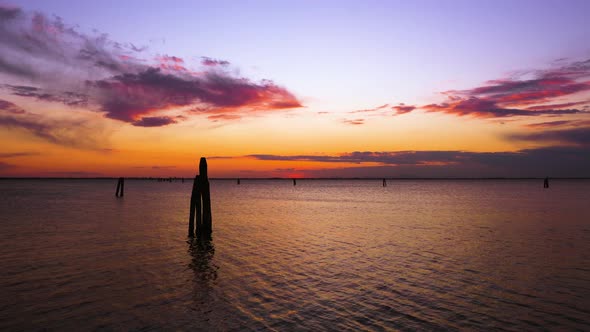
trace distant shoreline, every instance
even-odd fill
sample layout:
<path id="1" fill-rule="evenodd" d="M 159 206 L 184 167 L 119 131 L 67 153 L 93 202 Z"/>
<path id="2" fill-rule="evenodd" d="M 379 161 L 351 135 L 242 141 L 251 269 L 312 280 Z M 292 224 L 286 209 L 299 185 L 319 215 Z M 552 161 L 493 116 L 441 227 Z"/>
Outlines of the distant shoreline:
<path id="1" fill-rule="evenodd" d="M 257 181 L 280 180 L 290 180 L 294 179 L 301 180 L 311 180 L 315 181 L 320 180 L 332 180 L 336 181 L 341 180 L 345 181 L 354 180 L 364 181 L 371 180 L 380 181 L 384 179 L 389 180 L 411 181 L 416 180 L 541 180 L 546 177 L 474 177 L 470 178 L 466 177 L 458 178 L 451 177 L 431 178 L 420 177 L 414 178 L 408 177 L 398 178 L 394 177 L 354 178 L 292 178 L 282 177 L 260 178 L 230 177 L 232 178 L 208 178 L 211 180 L 235 181 L 238 179 L 245 181 Z M 0 180 L 115 180 L 120 177 L 0 177 Z M 132 180 L 149 180 L 156 181 L 160 179 L 166 180 L 170 179 L 175 180 L 191 180 L 194 178 L 170 177 L 125 177 L 125 179 Z M 549 177 L 550 180 L 590 180 L 590 177 Z"/>

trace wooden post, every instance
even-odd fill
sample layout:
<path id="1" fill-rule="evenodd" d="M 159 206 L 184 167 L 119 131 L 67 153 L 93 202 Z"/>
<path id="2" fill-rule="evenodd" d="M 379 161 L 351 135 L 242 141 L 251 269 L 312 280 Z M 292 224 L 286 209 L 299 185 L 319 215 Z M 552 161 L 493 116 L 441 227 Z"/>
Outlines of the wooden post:
<path id="1" fill-rule="evenodd" d="M 199 175 L 196 176 L 193 184 L 193 188 L 191 196 L 189 215 L 189 225 L 188 236 L 192 238 L 193 236 L 210 238 L 212 231 L 212 218 L 210 196 L 210 189 L 207 174 L 207 164 L 205 158 L 201 158 L 199 166 Z"/>
<path id="2" fill-rule="evenodd" d="M 544 180 L 544 188 L 549 188 L 549 179 L 547 176 Z"/>
<path id="3" fill-rule="evenodd" d="M 386 187 L 387 185 L 385 177 L 383 180 L 383 187 Z"/>
<path id="4" fill-rule="evenodd" d="M 240 185 L 240 178 L 238 178 L 237 181 L 237 185 Z"/>
<path id="5" fill-rule="evenodd" d="M 194 237 L 195 233 L 195 212 L 200 215 L 200 207 L 198 211 L 195 211 L 197 207 L 196 202 L 197 199 L 200 200 L 200 196 L 198 194 L 198 180 L 199 176 L 197 175 L 194 180 L 192 190 L 190 202 L 189 217 L 189 221 L 188 236 L 190 237 Z"/>
<path id="6" fill-rule="evenodd" d="M 124 193 L 124 178 L 122 177 L 121 176 L 118 180 L 116 191 L 116 197 L 123 197 Z"/>
<path id="7" fill-rule="evenodd" d="M 119 177 L 117 184 L 116 191 L 116 192 L 115 196 L 118 197 L 119 197 L 119 193 L 121 182 Z"/>
<path id="8" fill-rule="evenodd" d="M 199 168 L 201 180 L 200 178 L 201 185 L 200 188 L 201 189 L 202 203 L 203 214 L 202 216 L 203 232 L 206 237 L 210 237 L 212 230 L 212 215 L 211 210 L 210 191 L 210 187 L 208 179 L 207 170 L 207 165 L 206 158 L 202 157 L 200 160 Z"/>
<path id="9" fill-rule="evenodd" d="M 293 179 L 293 186 L 296 186 L 296 179 Z"/>

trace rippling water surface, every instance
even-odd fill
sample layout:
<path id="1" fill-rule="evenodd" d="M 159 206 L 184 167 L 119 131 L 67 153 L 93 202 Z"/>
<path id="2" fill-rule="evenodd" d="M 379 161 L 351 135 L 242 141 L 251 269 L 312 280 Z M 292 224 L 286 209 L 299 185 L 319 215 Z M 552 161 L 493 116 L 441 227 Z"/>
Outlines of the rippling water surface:
<path id="1" fill-rule="evenodd" d="M 384 189 L 380 181 L 342 180 L 299 180 L 296 187 L 286 180 L 242 180 L 241 186 L 230 180 L 211 180 L 214 237 L 210 243 L 187 242 L 186 236 L 191 183 L 126 180 L 124 199 L 114 198 L 116 180 L 1 180 L 0 185 L 0 330 L 195 330 L 491 330 L 590 329 L 590 181 L 552 180 L 550 189 L 542 189 L 542 180 L 480 181 L 390 181 Z"/>

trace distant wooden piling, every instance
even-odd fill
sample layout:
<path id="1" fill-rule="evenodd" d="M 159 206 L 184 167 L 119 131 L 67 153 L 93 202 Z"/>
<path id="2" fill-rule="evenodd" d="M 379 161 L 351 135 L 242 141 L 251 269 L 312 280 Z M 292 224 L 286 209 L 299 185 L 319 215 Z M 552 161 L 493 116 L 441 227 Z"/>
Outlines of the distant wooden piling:
<path id="1" fill-rule="evenodd" d="M 544 180 L 544 188 L 549 188 L 549 179 L 547 176 Z"/>
<path id="2" fill-rule="evenodd" d="M 296 186 L 296 179 L 293 179 L 293 186 Z"/>
<path id="3" fill-rule="evenodd" d="M 238 178 L 237 181 L 237 185 L 240 185 L 240 178 Z"/>
<path id="4" fill-rule="evenodd" d="M 384 177 L 382 184 L 383 187 L 386 187 L 387 185 L 386 179 Z"/>
<path id="5" fill-rule="evenodd" d="M 122 177 L 121 176 L 118 180 L 116 191 L 116 197 L 123 197 L 124 195 L 124 178 Z"/>
<path id="6" fill-rule="evenodd" d="M 211 211 L 210 188 L 207 172 L 207 165 L 206 158 L 200 158 L 199 169 L 199 173 L 194 180 L 190 203 L 188 236 L 191 237 L 197 236 L 203 238 L 210 238 L 212 231 L 212 216 Z"/>

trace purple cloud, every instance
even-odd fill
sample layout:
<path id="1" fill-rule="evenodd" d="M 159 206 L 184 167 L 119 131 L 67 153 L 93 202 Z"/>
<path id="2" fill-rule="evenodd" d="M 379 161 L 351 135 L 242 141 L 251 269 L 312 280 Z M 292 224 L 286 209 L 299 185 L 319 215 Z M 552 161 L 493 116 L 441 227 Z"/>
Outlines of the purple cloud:
<path id="1" fill-rule="evenodd" d="M 573 128 L 554 130 L 548 130 L 530 133 L 517 133 L 508 135 L 507 138 L 512 140 L 516 140 L 540 142 L 546 142 L 562 144 L 570 144 L 584 146 L 590 146 L 590 127 L 582 127 L 580 128 Z"/>
<path id="2" fill-rule="evenodd" d="M 416 109 L 422 109 L 428 112 L 440 112 L 460 116 L 470 116 L 482 118 L 497 118 L 522 116 L 564 115 L 583 113 L 590 103 L 588 96 L 584 96 L 583 100 L 571 102 L 559 102 L 560 98 L 569 97 L 581 93 L 590 92 L 590 60 L 585 60 L 548 70 L 534 71 L 535 78 L 520 80 L 516 78 L 487 81 L 485 85 L 466 90 L 452 90 L 443 93 L 448 98 L 444 102 L 425 105 L 417 107 L 413 106 L 406 106 L 402 104 L 398 107 L 394 107 L 398 114 L 408 113 Z"/>
<path id="3" fill-rule="evenodd" d="M 0 99 L 0 110 L 13 114 L 22 114 L 26 113 L 26 111 L 20 107 L 13 103 L 5 100 Z"/>
<path id="4" fill-rule="evenodd" d="M 437 178 L 444 177 L 457 177 L 461 178 L 476 177 L 543 177 L 548 176 L 571 177 L 590 177 L 590 145 L 577 146 L 557 146 L 533 149 L 526 149 L 514 152 L 480 152 L 458 151 L 396 151 L 374 152 L 370 151 L 345 153 L 337 155 L 298 155 L 290 156 L 263 154 L 251 155 L 233 158 L 253 158 L 263 161 L 310 162 L 341 164 L 355 163 L 360 165 L 355 167 L 343 167 L 339 166 L 302 170 L 306 177 L 429 177 Z"/>
<path id="5" fill-rule="evenodd" d="M 411 112 L 416 109 L 416 106 L 412 105 L 405 105 L 404 103 L 400 103 L 397 105 L 392 107 L 392 108 L 396 113 L 394 114 L 398 115 L 407 113 Z"/>
<path id="6" fill-rule="evenodd" d="M 230 64 L 228 61 L 222 60 L 213 59 L 208 57 L 202 57 L 201 64 L 205 66 L 226 66 Z"/>
<path id="7" fill-rule="evenodd" d="M 129 73 L 118 75 L 108 79 L 88 83 L 89 86 L 99 92 L 101 103 L 101 108 L 107 117 L 136 124 L 142 117 L 152 113 L 174 107 L 178 107 L 199 105 L 202 113 L 229 114 L 238 112 L 243 113 L 242 108 L 254 108 L 260 110 L 278 110 L 302 106 L 292 94 L 270 81 L 265 81 L 259 84 L 255 84 L 244 78 L 234 78 L 215 72 L 210 72 L 198 77 L 188 76 L 183 77 L 165 72 L 155 68 L 150 68 L 138 73 Z"/>
<path id="8" fill-rule="evenodd" d="M 36 87 L 28 86 L 21 86 L 5 84 L 2 87 L 16 96 L 33 98 L 41 101 L 61 103 L 70 106 L 86 106 L 88 102 L 88 97 L 84 94 L 73 92 L 50 92 Z"/>
<path id="9" fill-rule="evenodd" d="M 176 122 L 173 118 L 165 116 L 161 116 L 163 117 L 144 117 L 132 123 L 136 126 L 147 127 L 155 127 L 164 126 L 169 124 L 176 123 Z"/>
<path id="10" fill-rule="evenodd" d="M 16 104 L 2 100 L 0 100 L 0 127 L 23 130 L 35 136 L 52 143 L 71 147 L 103 150 L 99 147 L 105 143 L 104 132 L 100 127 L 84 119 L 56 119 L 46 118 L 24 110 Z"/>
<path id="11" fill-rule="evenodd" d="M 35 86 L 5 85 L 5 89 L 16 95 L 44 101 L 61 103 L 71 106 L 85 106 L 104 113 L 106 117 L 139 126 L 165 126 L 184 119 L 180 117 L 172 117 L 175 108 L 198 107 L 210 114 L 239 114 L 244 117 L 251 112 L 274 111 L 302 107 L 301 103 L 292 93 L 270 81 L 254 82 L 246 78 L 237 77 L 222 68 L 230 64 L 226 61 L 203 58 L 202 66 L 209 67 L 202 71 L 192 71 L 182 58 L 166 55 L 156 57 L 154 64 L 142 59 L 142 49 L 130 44 L 122 44 L 111 40 L 105 35 L 86 35 L 67 25 L 59 18 L 50 19 L 39 13 L 28 13 L 16 8 L 1 7 L 0 12 L 0 66 L 0 72 L 21 81 L 34 79 Z"/>

